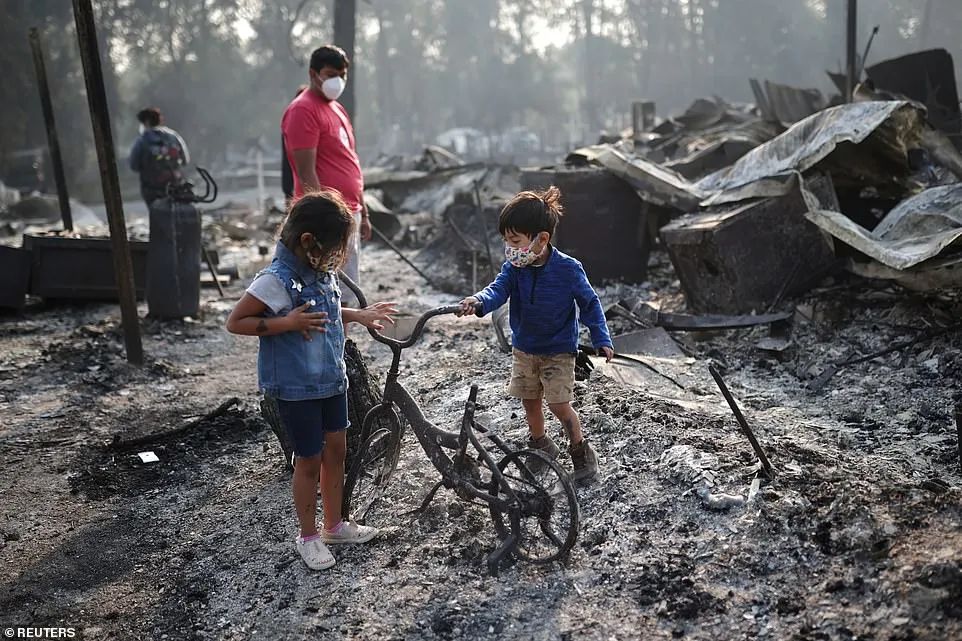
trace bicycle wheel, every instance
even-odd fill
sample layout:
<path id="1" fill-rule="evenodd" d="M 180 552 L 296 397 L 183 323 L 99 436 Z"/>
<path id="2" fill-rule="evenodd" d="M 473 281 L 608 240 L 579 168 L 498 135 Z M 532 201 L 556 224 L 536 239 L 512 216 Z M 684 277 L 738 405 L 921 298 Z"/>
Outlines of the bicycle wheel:
<path id="1" fill-rule="evenodd" d="M 365 420 L 365 424 L 378 425 L 388 424 L 390 428 L 380 428 L 373 431 L 359 446 L 351 466 L 346 475 L 342 505 L 342 518 L 351 519 L 364 524 L 383 494 L 397 466 L 400 453 L 401 425 L 394 410 L 382 410 L 375 408 Z"/>
<path id="2" fill-rule="evenodd" d="M 490 507 L 495 529 L 502 540 L 513 533 L 519 538 L 514 553 L 521 559 L 540 564 L 551 562 L 565 555 L 574 545 L 578 536 L 580 513 L 575 491 L 565 471 L 556 463 L 539 451 L 528 449 L 509 454 L 497 464 L 503 479 L 492 478 L 489 494 L 505 499 L 518 498 L 515 506 L 519 519 L 519 528 L 515 532 L 512 522 L 512 514 Z"/>

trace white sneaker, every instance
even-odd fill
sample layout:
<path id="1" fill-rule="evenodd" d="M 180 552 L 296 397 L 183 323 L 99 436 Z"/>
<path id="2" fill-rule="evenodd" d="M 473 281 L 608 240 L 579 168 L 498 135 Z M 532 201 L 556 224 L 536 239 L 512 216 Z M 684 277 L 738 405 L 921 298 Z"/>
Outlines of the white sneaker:
<path id="1" fill-rule="evenodd" d="M 321 538 L 325 543 L 335 544 L 364 543 L 374 538 L 379 532 L 376 528 L 357 524 L 352 521 L 342 521 L 332 530 L 323 529 L 321 532 Z"/>
<path id="2" fill-rule="evenodd" d="M 297 549 L 301 557 L 309 568 L 313 570 L 322 570 L 327 569 L 335 565 L 335 559 L 329 549 L 319 537 L 306 542 L 298 535 L 296 542 Z"/>

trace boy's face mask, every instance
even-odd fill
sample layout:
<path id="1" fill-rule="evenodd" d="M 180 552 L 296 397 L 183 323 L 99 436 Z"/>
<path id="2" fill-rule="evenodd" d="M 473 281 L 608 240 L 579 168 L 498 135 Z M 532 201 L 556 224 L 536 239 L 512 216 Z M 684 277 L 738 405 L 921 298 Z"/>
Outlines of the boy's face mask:
<path id="1" fill-rule="evenodd" d="M 536 251 L 535 246 L 538 241 L 537 236 L 525 247 L 513 247 L 509 245 L 505 245 L 505 254 L 506 258 L 513 266 L 521 268 L 526 267 L 537 260 L 544 251 L 544 247 Z"/>

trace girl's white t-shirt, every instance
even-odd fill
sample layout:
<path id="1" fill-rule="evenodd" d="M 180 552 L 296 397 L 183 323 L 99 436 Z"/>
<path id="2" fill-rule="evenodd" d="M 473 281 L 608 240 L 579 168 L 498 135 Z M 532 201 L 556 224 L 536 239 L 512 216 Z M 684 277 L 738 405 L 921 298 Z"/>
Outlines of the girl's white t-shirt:
<path id="1" fill-rule="evenodd" d="M 276 315 L 285 315 L 292 310 L 291 297 L 284 285 L 276 275 L 269 273 L 265 273 L 257 276 L 246 290 L 249 294 L 263 303 Z"/>

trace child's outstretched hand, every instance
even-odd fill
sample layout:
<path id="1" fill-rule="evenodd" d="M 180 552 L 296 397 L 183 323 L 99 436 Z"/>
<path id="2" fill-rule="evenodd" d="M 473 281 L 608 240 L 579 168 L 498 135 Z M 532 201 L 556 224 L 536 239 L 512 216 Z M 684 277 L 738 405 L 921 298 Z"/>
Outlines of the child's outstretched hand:
<path id="1" fill-rule="evenodd" d="M 385 323 L 395 324 L 393 316 L 398 313 L 396 303 L 392 302 L 378 302 L 356 311 L 355 321 L 360 323 L 369 329 L 373 329 L 379 331 L 383 329 Z"/>
<path id="2" fill-rule="evenodd" d="M 612 348 L 607 346 L 603 346 L 598 350 L 606 357 L 606 362 L 610 362 L 614 356 L 614 352 Z"/>
<path id="3" fill-rule="evenodd" d="M 460 317 L 468 315 L 475 315 L 476 313 L 479 302 L 477 298 L 473 296 L 464 298 L 459 304 L 461 309 L 455 314 Z"/>
<path id="4" fill-rule="evenodd" d="M 290 324 L 290 331 L 300 331 L 305 339 L 309 341 L 312 340 L 310 332 L 315 331 L 323 333 L 326 332 L 325 325 L 329 322 L 326 312 L 305 312 L 310 307 L 310 303 L 305 303 L 293 309 L 285 316 Z"/>

